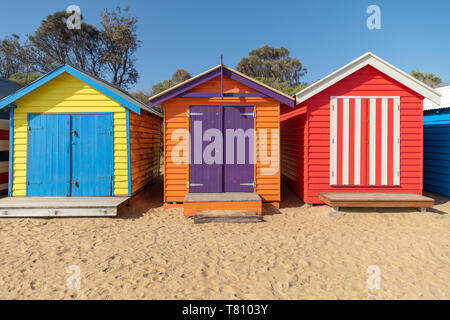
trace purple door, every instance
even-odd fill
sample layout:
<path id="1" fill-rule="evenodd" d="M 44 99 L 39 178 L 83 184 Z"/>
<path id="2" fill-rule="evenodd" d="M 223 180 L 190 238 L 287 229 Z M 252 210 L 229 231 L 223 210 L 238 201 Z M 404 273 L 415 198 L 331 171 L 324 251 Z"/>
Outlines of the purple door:
<path id="1" fill-rule="evenodd" d="M 224 122 L 225 148 L 224 157 L 225 161 L 224 166 L 224 175 L 223 179 L 225 192 L 253 192 L 254 188 L 253 184 L 254 180 L 254 118 L 253 114 L 254 108 L 249 106 L 226 106 L 224 109 Z"/>
<path id="2" fill-rule="evenodd" d="M 191 106 L 189 110 L 190 145 L 189 186 L 189 192 L 254 192 L 254 171 L 254 124 L 253 107 L 239 106 Z"/>
<path id="3" fill-rule="evenodd" d="M 219 106 L 191 106 L 189 111 L 190 145 L 189 185 L 189 192 L 223 192 L 223 144 L 220 142 L 221 150 L 211 150 L 211 146 L 207 147 L 212 143 L 218 143 L 221 141 L 216 141 L 218 132 L 223 143 L 223 108 Z M 211 155 L 215 160 L 220 158 L 220 161 L 210 161 L 204 154 Z M 212 137 L 215 133 L 216 137 Z"/>

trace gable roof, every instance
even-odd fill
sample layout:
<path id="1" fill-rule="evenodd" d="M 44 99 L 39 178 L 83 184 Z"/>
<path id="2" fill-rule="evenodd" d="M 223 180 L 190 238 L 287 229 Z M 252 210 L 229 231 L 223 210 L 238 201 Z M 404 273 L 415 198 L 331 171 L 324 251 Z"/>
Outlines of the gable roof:
<path id="1" fill-rule="evenodd" d="M 415 78 L 392 65 L 368 51 L 367 53 L 354 60 L 340 69 L 300 91 L 296 95 L 298 104 L 306 100 L 329 87 L 351 74 L 364 67 L 369 65 L 380 71 L 414 91 L 434 102 L 440 105 L 440 100 L 441 94 Z"/>
<path id="2" fill-rule="evenodd" d="M 179 84 L 149 98 L 149 103 L 150 107 L 155 106 L 184 93 L 201 84 L 222 75 L 241 83 L 257 91 L 263 95 L 261 96 L 268 96 L 285 104 L 292 107 L 294 106 L 294 98 L 265 84 L 239 72 L 231 68 L 221 64 L 202 73 Z M 224 94 L 222 91 L 219 96 Z"/>
<path id="3" fill-rule="evenodd" d="M 57 68 L 23 88 L 8 96 L 0 100 L 0 109 L 5 107 L 27 94 L 38 88 L 53 79 L 65 72 L 73 76 L 114 100 L 118 102 L 122 106 L 129 109 L 138 114 L 140 114 L 140 110 L 143 109 L 156 115 L 157 116 L 162 118 L 162 114 L 154 110 L 138 100 L 122 89 L 118 88 L 102 79 L 98 78 L 72 66 L 65 64 Z"/>
<path id="4" fill-rule="evenodd" d="M 450 86 L 443 86 L 445 87 L 435 88 L 435 92 L 436 91 L 442 94 L 441 99 L 440 105 L 433 102 L 426 98 L 424 99 L 423 104 L 423 110 L 425 111 L 429 110 L 444 109 L 450 108 Z"/>
<path id="5" fill-rule="evenodd" d="M 9 95 L 13 93 L 21 88 L 21 86 L 15 82 L 4 78 L 0 78 L 0 99 Z"/>

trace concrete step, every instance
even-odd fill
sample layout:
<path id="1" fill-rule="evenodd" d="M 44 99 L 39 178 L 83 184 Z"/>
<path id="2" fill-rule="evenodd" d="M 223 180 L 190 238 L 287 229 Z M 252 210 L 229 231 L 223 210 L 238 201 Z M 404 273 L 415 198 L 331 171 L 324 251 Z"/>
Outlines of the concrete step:
<path id="1" fill-rule="evenodd" d="M 257 214 L 257 212 L 251 211 L 224 210 L 208 210 L 210 211 L 194 212 L 194 224 L 203 223 L 249 223 L 262 222 L 264 221 L 262 215 Z"/>

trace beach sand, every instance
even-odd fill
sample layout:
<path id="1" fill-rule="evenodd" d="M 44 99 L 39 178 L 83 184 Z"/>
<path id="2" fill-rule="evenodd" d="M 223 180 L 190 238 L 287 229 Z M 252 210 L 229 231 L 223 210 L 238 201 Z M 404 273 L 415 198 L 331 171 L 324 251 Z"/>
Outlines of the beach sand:
<path id="1" fill-rule="evenodd" d="M 412 209 L 347 209 L 344 217 L 329 217 L 329 207 L 321 205 L 308 208 L 287 189 L 283 188 L 282 209 L 264 209 L 266 222 L 251 224 L 206 224 L 194 225 L 192 219 L 183 217 L 181 209 L 162 210 L 162 185 L 160 181 L 143 192 L 114 218 L 0 219 L 0 299 L 242 299 L 450 299 L 450 215 L 449 199 L 437 197 L 437 205 L 430 211 L 424 214 Z M 367 289 L 368 266 L 377 266 L 381 271 L 380 289 Z M 81 290 L 67 288 L 67 280 L 71 276 L 66 269 L 73 265 L 80 266 Z"/>

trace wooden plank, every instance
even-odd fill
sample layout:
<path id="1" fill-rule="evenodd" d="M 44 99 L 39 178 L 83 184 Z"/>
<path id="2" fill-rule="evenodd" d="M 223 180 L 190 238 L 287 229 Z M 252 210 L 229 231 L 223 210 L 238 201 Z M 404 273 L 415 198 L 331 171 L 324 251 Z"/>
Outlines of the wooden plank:
<path id="1" fill-rule="evenodd" d="M 261 197 L 257 193 L 245 192 L 225 192 L 221 193 L 189 193 L 185 196 L 184 203 L 193 202 L 224 202 L 257 201 L 261 201 Z"/>
<path id="2" fill-rule="evenodd" d="M 213 211 L 198 212 L 194 213 L 194 224 L 205 223 L 249 223 L 262 222 L 264 221 L 261 215 L 259 215 L 255 212 L 249 211 L 239 211 L 211 210 Z"/>
<path id="3" fill-rule="evenodd" d="M 129 201 L 130 197 L 7 197 L 0 200 L 0 210 L 11 209 L 61 209 L 66 208 L 87 209 L 110 208 L 115 208 L 117 209 L 124 205 Z"/>
<path id="4" fill-rule="evenodd" d="M 0 217 L 6 218 L 9 217 L 108 217 L 106 216 L 112 217 L 117 216 L 118 208 L 59 208 L 55 209 L 41 208 L 9 208 L 7 209 L 0 209 Z"/>
<path id="5" fill-rule="evenodd" d="M 227 210 L 250 211 L 256 211 L 260 216 L 262 213 L 262 201 L 226 201 L 224 202 L 185 202 L 183 205 L 183 214 L 186 216 L 193 216 L 195 212 L 217 210 Z"/>
<path id="6" fill-rule="evenodd" d="M 432 207 L 434 204 L 434 199 L 416 194 L 408 193 L 363 193 L 365 192 L 357 193 L 348 193 L 344 192 L 340 193 L 328 192 L 321 192 L 319 195 L 319 199 L 328 205 L 334 207 Z"/>

